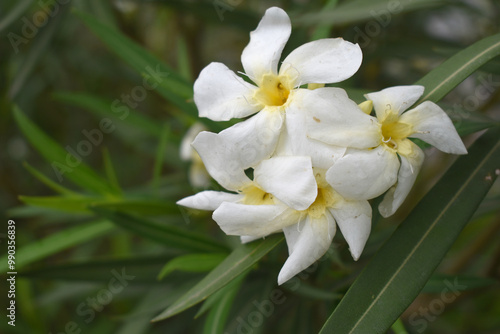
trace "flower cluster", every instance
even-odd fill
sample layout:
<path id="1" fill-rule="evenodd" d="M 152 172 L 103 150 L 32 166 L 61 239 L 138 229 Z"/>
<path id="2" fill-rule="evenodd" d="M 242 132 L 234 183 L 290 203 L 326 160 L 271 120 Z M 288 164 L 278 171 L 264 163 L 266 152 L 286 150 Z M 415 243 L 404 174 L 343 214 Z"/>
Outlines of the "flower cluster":
<path id="1" fill-rule="evenodd" d="M 372 210 L 368 200 L 386 193 L 378 209 L 384 217 L 392 215 L 403 202 L 414 182 L 424 159 L 423 151 L 409 138 L 418 138 L 448 153 L 465 154 L 466 150 L 452 123 L 442 109 L 432 102 L 424 102 L 407 111 L 423 94 L 424 88 L 420 86 L 398 86 L 365 95 L 367 101 L 358 105 L 350 99 L 343 89 L 324 86 L 350 78 L 362 64 L 362 52 L 358 45 L 336 38 L 323 39 L 304 44 L 293 51 L 279 64 L 282 51 L 291 33 L 290 19 L 283 10 L 274 7 L 267 10 L 242 54 L 241 59 L 247 81 L 220 63 L 211 63 L 200 74 L 194 85 L 194 99 L 201 116 L 216 121 L 247 118 L 217 134 L 204 131 L 198 134 L 192 144 L 212 177 L 229 192 L 205 191 L 178 201 L 181 206 L 213 211 L 213 218 L 226 234 L 239 236 L 246 242 L 282 231 L 286 238 L 289 256 L 279 274 L 278 283 L 283 283 L 318 260 L 329 248 L 338 226 L 348 244 L 352 257 L 357 261 L 370 234 Z"/>

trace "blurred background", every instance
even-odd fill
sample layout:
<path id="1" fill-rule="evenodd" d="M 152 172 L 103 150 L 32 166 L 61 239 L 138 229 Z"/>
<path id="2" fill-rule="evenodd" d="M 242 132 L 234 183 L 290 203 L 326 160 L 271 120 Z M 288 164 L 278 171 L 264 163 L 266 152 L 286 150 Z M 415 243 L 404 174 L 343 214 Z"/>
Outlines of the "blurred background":
<path id="1" fill-rule="evenodd" d="M 224 245 L 213 252 L 223 255 L 240 240 L 224 236 L 208 214 L 177 209 L 174 202 L 199 190 L 189 182 L 190 161 L 183 161 L 178 153 L 182 138 L 198 118 L 188 91 L 201 69 L 212 61 L 222 62 L 235 71 L 241 71 L 240 54 L 267 7 L 281 6 L 290 15 L 294 29 L 283 55 L 304 43 L 318 38 L 339 37 L 360 44 L 365 59 L 358 73 L 340 85 L 359 103 L 363 93 L 397 85 L 411 85 L 451 55 L 481 39 L 500 32 L 500 2 L 492 0 L 434 1 L 426 0 L 356 1 L 321 1 L 307 0 L 273 1 L 225 0 L 187 1 L 9 0 L 0 2 L 0 203 L 3 221 L 15 220 L 18 269 L 16 296 L 17 310 L 16 327 L 8 326 L 2 307 L 1 333 L 145 333 L 202 333 L 207 312 L 194 319 L 198 306 L 157 324 L 149 321 L 202 278 L 217 263 L 217 256 L 209 257 L 206 268 L 180 268 L 159 281 L 157 277 L 164 265 L 187 250 L 142 233 L 125 224 L 118 226 L 96 216 L 87 205 L 104 206 L 198 234 Z M 497 182 L 438 270 L 447 275 L 462 274 L 486 278 L 470 281 L 468 288 L 442 307 L 424 312 L 449 280 L 437 275 L 401 318 L 407 333 L 500 333 L 500 290 L 490 279 L 500 279 L 500 190 Z M 260 326 L 250 326 L 253 333 L 315 333 L 372 254 L 456 158 L 429 148 L 421 174 L 405 206 L 389 219 L 374 218 L 374 230 L 362 258 L 353 264 L 341 235 L 336 236 L 332 250 L 314 273 L 300 278 L 304 283 L 298 291 L 283 288 L 286 299 Z M 492 60 L 458 86 L 440 102 L 468 144 L 478 136 L 475 131 L 500 120 L 500 59 Z M 268 295 L 275 286 L 276 275 L 287 254 L 283 243 L 252 270 L 231 306 L 225 331 L 235 333 L 255 307 L 252 297 Z M 174 78 L 187 98 L 177 103 L 143 83 L 151 75 Z M 133 67 L 135 54 L 109 46 L 125 37 L 146 51 L 166 67 Z M 58 152 L 53 143 L 66 152 L 74 150 L 82 157 L 63 167 L 53 162 Z M 106 180 L 109 193 L 93 191 L 91 180 Z M 7 228 L 0 230 L 2 256 L 6 253 Z M 203 122 L 207 128 L 217 132 L 228 125 Z M 89 179 L 81 178 L 71 170 L 84 167 Z M 57 186 L 61 192 L 72 200 L 58 198 Z M 15 116 L 14 104 L 23 112 Z M 7 263 L 1 263 L 3 278 Z"/>

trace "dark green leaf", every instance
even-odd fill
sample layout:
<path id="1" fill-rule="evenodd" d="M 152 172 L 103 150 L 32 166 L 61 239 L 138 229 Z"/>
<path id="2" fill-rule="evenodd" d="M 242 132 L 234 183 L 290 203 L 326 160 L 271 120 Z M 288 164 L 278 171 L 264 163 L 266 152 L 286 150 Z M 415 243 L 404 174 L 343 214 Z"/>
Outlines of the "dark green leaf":
<path id="1" fill-rule="evenodd" d="M 14 106 L 13 111 L 16 122 L 29 141 L 53 168 L 60 182 L 64 182 L 64 178 L 68 178 L 74 183 L 85 189 L 102 194 L 111 194 L 113 191 L 105 180 L 94 172 L 93 170 L 81 161 L 77 163 L 77 159 L 44 133 L 32 122 L 26 117 L 18 107 Z M 71 159 L 71 164 L 68 164 L 68 159 Z"/>
<path id="2" fill-rule="evenodd" d="M 152 321 L 159 321 L 168 318 L 189 308 L 204 300 L 211 295 L 232 281 L 242 273 L 253 265 L 281 242 L 283 241 L 283 236 L 273 236 L 259 242 L 253 242 L 247 245 L 243 244 L 236 249 L 218 266 L 212 271 L 186 294 L 154 319 Z"/>
<path id="3" fill-rule="evenodd" d="M 176 248 L 192 251 L 198 251 L 219 252 L 227 250 L 225 247 L 205 237 L 177 227 L 141 218 L 120 212 L 113 211 L 96 206 L 91 209 L 101 216 L 110 220 L 119 226 L 135 234 L 160 243 L 167 247 Z"/>
<path id="4" fill-rule="evenodd" d="M 467 155 L 460 157 L 442 178 L 423 199 L 373 258 L 350 288 L 345 296 L 324 325 L 321 333 L 385 333 L 419 293 L 473 214 L 490 188 L 497 176 L 495 172 L 500 167 L 500 128 L 490 130 L 476 141 Z"/>
<path id="5" fill-rule="evenodd" d="M 449 291 L 450 287 L 459 287 L 459 291 L 466 291 L 489 286 L 500 283 L 496 280 L 491 278 L 473 276 L 459 275 L 434 274 L 428 281 L 422 290 L 423 293 L 441 293 L 444 291 Z"/>
<path id="6" fill-rule="evenodd" d="M 477 42 L 456 54 L 444 62 L 421 79 L 416 84 L 425 86 L 425 92 L 417 104 L 426 100 L 437 102 L 477 69 L 493 58 L 500 54 L 500 34 L 497 34 L 483 39 Z"/>
<path id="7" fill-rule="evenodd" d="M 221 262 L 227 257 L 227 253 L 210 253 L 206 254 L 205 253 L 201 254 L 193 254 L 183 255 L 175 258 L 171 260 L 163 267 L 158 275 L 158 280 L 160 280 L 170 273 L 176 270 L 186 272 L 205 272 L 209 271 L 213 269 Z"/>
<path id="8" fill-rule="evenodd" d="M 96 239 L 108 233 L 114 229 L 114 225 L 108 221 L 101 220 L 93 222 L 86 223 L 73 227 L 67 228 L 59 232 L 54 233 L 47 237 L 33 242 L 23 247 L 19 244 L 16 253 L 16 269 L 20 269 L 25 266 L 31 263 L 44 258 L 81 243 Z M 7 254 L 0 259 L 0 269 L 3 273 L 7 271 Z"/>
<path id="9" fill-rule="evenodd" d="M 127 37 L 111 27 L 99 21 L 93 17 L 85 13 L 76 11 L 75 13 L 106 45 L 108 47 L 137 71 L 144 76 L 144 83 L 149 80 L 149 86 L 144 84 L 145 87 L 154 87 L 163 96 L 184 111 L 189 112 L 192 116 L 196 116 L 196 110 L 194 104 L 186 102 L 193 96 L 192 86 L 170 68 L 161 61 L 138 45 Z"/>
<path id="10" fill-rule="evenodd" d="M 447 3 L 442 0 L 400 0 L 396 2 L 389 2 L 386 0 L 354 0 L 352 1 L 346 1 L 332 9 L 323 11 L 316 13 L 310 13 L 298 16 L 292 19 L 293 24 L 307 26 L 321 24 L 331 24 L 335 26 L 367 20 L 374 18 L 374 13 L 380 15 L 383 13 L 389 17 L 389 23 L 392 16 L 402 13 L 424 8 L 434 7 Z"/>

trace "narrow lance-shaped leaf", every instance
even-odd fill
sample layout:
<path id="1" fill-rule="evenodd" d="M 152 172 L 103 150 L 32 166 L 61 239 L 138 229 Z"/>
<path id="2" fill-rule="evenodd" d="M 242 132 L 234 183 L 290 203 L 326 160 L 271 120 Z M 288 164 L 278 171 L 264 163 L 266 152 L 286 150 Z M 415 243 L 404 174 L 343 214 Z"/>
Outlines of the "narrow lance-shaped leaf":
<path id="1" fill-rule="evenodd" d="M 42 173 L 37 170 L 26 162 L 24 162 L 23 165 L 29 172 L 41 182 L 53 190 L 59 193 L 66 195 L 71 195 L 75 196 L 79 194 L 67 188 L 66 188 L 55 182 L 50 179 Z"/>
<path id="2" fill-rule="evenodd" d="M 299 16 L 293 19 L 294 24 L 299 25 L 307 26 L 319 24 L 325 24 L 340 25 L 378 18 L 382 25 L 389 25 L 395 15 L 414 10 L 442 5 L 446 3 L 444 0 L 401 0 L 392 2 L 385 0 L 355 0 L 353 1 L 346 1 L 330 10 L 324 10 L 318 13 L 310 13 Z"/>
<path id="3" fill-rule="evenodd" d="M 62 264 L 45 266 L 31 270 L 24 270 L 19 274 L 23 276 L 35 279 L 60 280 L 85 281 L 99 281 L 108 282 L 110 277 L 110 273 L 113 269 L 119 271 L 124 270 L 127 275 L 134 276 L 133 282 L 148 282 L 152 283 L 156 281 L 156 274 L 166 260 L 173 256 L 167 254 L 160 256 L 154 256 L 118 259 L 93 260 L 82 262 L 82 261 L 66 263 Z"/>
<path id="4" fill-rule="evenodd" d="M 67 178 L 77 185 L 87 190 L 102 194 L 111 194 L 113 191 L 105 179 L 101 177 L 82 161 L 75 165 L 76 158 L 64 149 L 57 143 L 42 131 L 32 122 L 26 117 L 18 107 L 14 106 L 13 111 L 16 122 L 26 137 L 29 141 L 53 168 L 60 182 L 64 182 L 64 178 Z M 72 161 L 71 166 L 68 166 L 67 159 Z"/>
<path id="5" fill-rule="evenodd" d="M 122 34 L 118 31 L 87 14 L 82 12 L 75 11 L 75 13 L 110 49 L 127 62 L 146 79 L 151 79 L 149 85 L 145 88 L 152 87 L 157 90 L 160 94 L 183 110 L 191 113 L 194 117 L 196 114 L 194 104 L 185 101 L 193 96 L 192 86 L 170 68 L 151 54 Z"/>
<path id="6" fill-rule="evenodd" d="M 150 135 L 158 137 L 160 136 L 162 128 L 160 124 L 133 109 L 126 108 L 120 113 L 114 110 L 113 105 L 114 101 L 105 99 L 89 94 L 83 93 L 63 92 L 53 93 L 53 96 L 56 100 L 75 106 L 83 108 L 101 117 L 111 118 L 113 121 L 122 122 L 132 126 Z"/>
<path id="7" fill-rule="evenodd" d="M 247 272 L 242 274 L 220 290 L 221 296 L 217 303 L 212 307 L 207 317 L 204 328 L 203 334 L 223 333 L 231 308 L 232 309 L 234 300 L 247 273 L 248 273 L 248 269 Z"/>
<path id="8" fill-rule="evenodd" d="M 429 100 L 430 101 L 437 102 L 459 84 L 466 78 L 480 67 L 496 56 L 500 55 L 500 33 L 483 39 L 477 42 L 456 54 L 444 62 L 421 79 L 416 84 L 425 86 L 425 91 L 418 103 Z"/>
<path id="9" fill-rule="evenodd" d="M 100 220 L 94 222 L 84 223 L 74 227 L 64 229 L 63 231 L 52 234 L 44 239 L 38 240 L 24 246 L 17 243 L 16 260 L 16 269 L 20 269 L 25 266 L 33 262 L 44 258 L 68 248 L 90 240 L 94 240 L 108 233 L 114 229 L 114 225 L 108 221 Z M 0 259 L 0 269 L 3 273 L 7 271 L 7 254 Z"/>
<path id="10" fill-rule="evenodd" d="M 242 273 L 249 268 L 280 243 L 283 241 L 283 236 L 273 236 L 259 242 L 254 242 L 247 245 L 244 244 L 235 249 L 227 258 L 195 286 L 152 321 L 159 321 L 168 318 L 189 308 L 204 300 L 211 295 L 232 281 Z"/>
<path id="11" fill-rule="evenodd" d="M 176 270 L 186 272 L 207 272 L 215 268 L 218 264 L 224 260 L 227 255 L 226 253 L 203 253 L 199 254 L 193 254 L 183 255 L 175 258 L 171 260 L 163 267 L 158 275 L 158 280 L 160 280 L 170 273 Z"/>
<path id="12" fill-rule="evenodd" d="M 27 56 L 24 60 L 22 65 L 20 66 L 15 78 L 10 85 L 9 96 L 12 100 L 17 102 L 19 94 L 35 68 L 38 62 L 42 59 L 59 28 L 67 11 L 67 6 L 56 13 L 55 18 L 51 20 L 37 32 L 38 36 L 32 43 L 28 52 Z"/>
<path id="13" fill-rule="evenodd" d="M 136 234 L 146 238 L 160 243 L 167 247 L 177 248 L 186 250 L 202 252 L 207 251 L 217 252 L 226 251 L 226 247 L 204 236 L 182 229 L 178 227 L 141 218 L 120 212 L 114 211 L 100 207 L 95 206 L 91 209 L 101 216 L 112 221 L 117 225 Z"/>
<path id="14" fill-rule="evenodd" d="M 460 157 L 443 177 L 421 201 L 408 217 L 399 227 L 373 258 L 350 288 L 347 293 L 322 328 L 321 333 L 385 333 L 419 293 L 471 217 L 497 177 L 500 166 L 500 128 L 490 130 L 476 141 L 467 155 Z"/>

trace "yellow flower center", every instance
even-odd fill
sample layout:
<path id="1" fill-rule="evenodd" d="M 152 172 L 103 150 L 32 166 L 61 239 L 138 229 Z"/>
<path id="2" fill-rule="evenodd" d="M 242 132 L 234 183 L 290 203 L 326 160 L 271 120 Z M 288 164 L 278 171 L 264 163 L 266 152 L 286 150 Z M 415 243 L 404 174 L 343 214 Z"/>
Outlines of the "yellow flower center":
<path id="1" fill-rule="evenodd" d="M 242 203 L 249 205 L 271 205 L 275 204 L 273 195 L 266 192 L 260 188 L 254 185 L 250 185 L 241 191 L 244 195 Z"/>
<path id="2" fill-rule="evenodd" d="M 399 117 L 397 113 L 391 112 L 387 116 L 381 123 L 382 141 L 386 146 L 394 150 L 398 150 L 398 142 L 408 137 L 412 133 L 412 129 L 411 125 L 405 123 L 399 122 Z"/>
<path id="3" fill-rule="evenodd" d="M 326 182 L 325 175 L 325 171 L 313 167 L 318 188 L 318 193 L 315 201 L 303 212 L 307 214 L 312 218 L 317 219 L 324 215 L 327 208 L 333 207 L 337 201 L 337 195 L 330 185 Z"/>
<path id="4" fill-rule="evenodd" d="M 258 84 L 259 88 L 255 93 L 254 97 L 261 103 L 266 106 L 282 106 L 287 102 L 290 92 L 293 88 L 292 81 L 290 77 L 286 75 L 279 76 L 271 73 L 263 76 Z"/>

